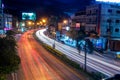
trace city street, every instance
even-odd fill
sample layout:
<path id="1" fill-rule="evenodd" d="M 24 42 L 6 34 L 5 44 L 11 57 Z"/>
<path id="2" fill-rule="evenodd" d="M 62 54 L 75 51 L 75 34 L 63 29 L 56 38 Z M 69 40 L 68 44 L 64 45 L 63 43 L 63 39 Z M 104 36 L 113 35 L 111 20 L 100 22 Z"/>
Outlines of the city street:
<path id="1" fill-rule="evenodd" d="M 0 0 L 0 40 L 0 80 L 98 80 L 115 79 L 119 79 L 120 75 L 120 0 L 34 0 Z"/>
<path id="2" fill-rule="evenodd" d="M 75 70 L 68 66 L 64 64 L 55 57 L 48 52 L 34 39 L 32 35 L 33 31 L 29 31 L 21 35 L 21 37 L 18 42 L 18 52 L 21 59 L 21 63 L 20 68 L 18 71 L 16 76 L 14 76 L 18 78 L 15 80 L 87 80 L 88 77 L 87 77 Z"/>
<path id="3" fill-rule="evenodd" d="M 108 76 L 112 76 L 116 74 L 119 74 L 120 72 L 120 63 L 114 60 L 103 56 L 99 56 L 95 54 L 87 54 L 87 66 L 89 67 L 88 70 L 91 71 L 93 69 L 102 73 Z M 71 59 L 77 62 L 83 66 L 81 67 L 85 66 L 83 65 L 84 63 L 84 52 L 82 52 L 79 54 L 77 50 L 77 49 L 74 48 L 58 42 L 56 40 L 55 43 L 55 49 L 59 50 L 65 54 Z M 36 34 L 40 40 L 41 40 L 45 43 L 51 46 L 54 44 L 54 40 L 51 39 L 46 36 L 45 36 L 43 32 L 46 30 L 44 28 L 43 30 L 37 31 Z"/>

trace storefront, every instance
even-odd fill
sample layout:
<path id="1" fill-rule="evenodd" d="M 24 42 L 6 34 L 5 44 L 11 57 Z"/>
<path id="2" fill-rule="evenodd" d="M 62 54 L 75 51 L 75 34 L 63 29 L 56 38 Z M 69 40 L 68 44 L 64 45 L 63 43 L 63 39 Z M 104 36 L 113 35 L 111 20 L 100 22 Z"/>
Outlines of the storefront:
<path id="1" fill-rule="evenodd" d="M 111 40 L 110 41 L 110 50 L 113 51 L 120 51 L 120 40 L 118 39 L 113 39 Z"/>

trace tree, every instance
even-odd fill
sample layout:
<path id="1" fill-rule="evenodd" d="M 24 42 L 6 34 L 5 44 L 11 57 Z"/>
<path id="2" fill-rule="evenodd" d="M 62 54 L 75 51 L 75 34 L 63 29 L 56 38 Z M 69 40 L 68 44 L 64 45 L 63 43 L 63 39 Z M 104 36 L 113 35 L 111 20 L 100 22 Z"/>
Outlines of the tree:
<path id="1" fill-rule="evenodd" d="M 67 37 L 68 36 L 73 39 L 76 40 L 77 44 L 76 46 L 79 52 L 80 52 L 81 48 L 79 42 L 79 41 L 83 40 L 86 36 L 85 31 L 84 30 L 80 30 L 76 31 L 75 29 L 70 29 L 72 30 L 68 31 Z"/>
<path id="2" fill-rule="evenodd" d="M 14 35 L 14 32 L 13 31 L 9 31 L 6 33 L 6 37 L 2 38 L 0 38 L 0 50 L 1 48 L 0 53 L 0 74 L 9 74 L 15 71 L 19 68 L 20 60 L 19 56 L 17 54 L 17 45 L 15 39 L 13 35 Z"/>

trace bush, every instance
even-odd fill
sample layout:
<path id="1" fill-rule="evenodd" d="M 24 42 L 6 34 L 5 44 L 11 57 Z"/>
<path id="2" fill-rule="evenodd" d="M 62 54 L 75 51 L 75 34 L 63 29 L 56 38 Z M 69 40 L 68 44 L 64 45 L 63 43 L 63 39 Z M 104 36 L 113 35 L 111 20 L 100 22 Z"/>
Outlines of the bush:
<path id="1" fill-rule="evenodd" d="M 0 80 L 6 80 L 6 75 L 2 74 L 0 74 Z"/>

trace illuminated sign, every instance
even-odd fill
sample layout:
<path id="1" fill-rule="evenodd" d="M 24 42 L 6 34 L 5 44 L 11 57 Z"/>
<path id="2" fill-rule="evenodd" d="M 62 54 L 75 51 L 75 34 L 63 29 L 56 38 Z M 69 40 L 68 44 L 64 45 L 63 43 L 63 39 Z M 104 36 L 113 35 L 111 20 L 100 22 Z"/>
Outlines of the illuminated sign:
<path id="1" fill-rule="evenodd" d="M 109 2 L 116 3 L 120 3 L 120 0 L 97 0 L 95 1 L 105 2 Z"/>
<path id="2" fill-rule="evenodd" d="M 23 12 L 22 15 L 22 20 L 36 20 L 36 14 L 34 13 L 27 13 Z"/>

